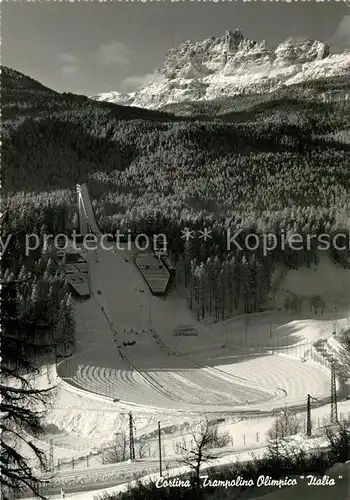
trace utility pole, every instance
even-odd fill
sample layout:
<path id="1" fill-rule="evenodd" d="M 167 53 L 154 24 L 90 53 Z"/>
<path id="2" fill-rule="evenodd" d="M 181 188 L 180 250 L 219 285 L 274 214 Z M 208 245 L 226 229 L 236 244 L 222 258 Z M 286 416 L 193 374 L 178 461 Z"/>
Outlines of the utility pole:
<path id="1" fill-rule="evenodd" d="M 288 430 L 289 421 L 289 417 L 287 403 L 285 403 L 284 415 L 285 419 L 285 423 L 286 435 L 288 435 L 289 429 Z"/>
<path id="2" fill-rule="evenodd" d="M 288 436 L 288 415 L 287 404 L 285 404 L 285 409 L 281 411 L 281 416 L 283 416 L 283 420 L 284 422 L 281 421 L 281 437 L 284 438 Z"/>
<path id="3" fill-rule="evenodd" d="M 152 330 L 152 318 L 151 320 L 152 314 L 151 307 L 152 295 L 150 291 L 149 292 L 148 309 L 148 328 L 151 332 Z"/>
<path id="4" fill-rule="evenodd" d="M 162 456 L 161 439 L 161 432 L 160 421 L 158 421 L 158 433 L 159 451 L 159 469 L 160 477 L 162 477 Z"/>
<path id="5" fill-rule="evenodd" d="M 334 362 L 332 362 L 331 369 L 331 423 L 334 424 L 338 423 L 337 404 L 337 399 L 336 378 L 336 374 L 334 364 Z"/>
<path id="6" fill-rule="evenodd" d="M 130 460 L 134 460 L 135 458 L 134 436 L 133 431 L 134 433 L 134 430 L 132 412 L 130 410 L 129 417 L 129 438 L 130 456 Z"/>
<path id="7" fill-rule="evenodd" d="M 314 397 L 312 397 L 309 393 L 307 396 L 307 419 L 306 432 L 308 437 L 310 437 L 312 433 L 312 428 L 311 409 L 311 400 L 316 401 L 318 401 L 318 399 Z"/>
<path id="8" fill-rule="evenodd" d="M 275 425 L 275 451 L 274 449 L 275 455 L 277 460 L 279 460 L 279 444 L 278 427 L 278 418 L 276 418 Z"/>
<path id="9" fill-rule="evenodd" d="M 306 432 L 308 437 L 311 437 L 312 432 L 311 413 L 311 397 L 309 393 L 307 396 L 307 419 Z"/>
<path id="10" fill-rule="evenodd" d="M 49 470 L 52 471 L 54 470 L 54 457 L 53 444 L 53 440 L 51 437 L 50 441 L 49 452 Z"/>

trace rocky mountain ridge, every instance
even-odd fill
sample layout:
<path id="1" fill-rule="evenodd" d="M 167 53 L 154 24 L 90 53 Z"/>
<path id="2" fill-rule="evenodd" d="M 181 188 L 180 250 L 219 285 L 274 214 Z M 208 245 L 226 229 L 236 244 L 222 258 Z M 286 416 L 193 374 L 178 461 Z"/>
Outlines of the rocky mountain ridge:
<path id="1" fill-rule="evenodd" d="M 121 93 L 113 91 L 92 96 L 93 99 L 140 107 L 158 109 L 171 104 L 198 101 L 209 101 L 237 95 L 257 94 L 274 91 L 282 87 L 319 79 L 350 76 L 350 51 L 339 54 L 331 54 L 328 44 L 315 40 L 289 38 L 275 47 L 270 49 L 266 41 L 255 41 L 245 38 L 240 30 L 226 32 L 222 37 L 217 38 L 213 37 L 202 41 L 186 41 L 176 48 L 169 50 L 161 67 L 155 73 L 151 83 L 146 84 L 130 94 Z"/>

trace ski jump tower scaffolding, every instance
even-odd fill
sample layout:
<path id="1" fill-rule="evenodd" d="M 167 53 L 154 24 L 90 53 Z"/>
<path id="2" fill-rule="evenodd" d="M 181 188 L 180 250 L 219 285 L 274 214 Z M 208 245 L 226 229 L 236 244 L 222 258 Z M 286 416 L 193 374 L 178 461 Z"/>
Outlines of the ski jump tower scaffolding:
<path id="1" fill-rule="evenodd" d="M 91 232 L 98 236 L 101 236 L 101 233 L 97 225 L 91 202 L 88 192 L 86 184 L 77 184 L 76 186 L 78 201 L 79 227 L 81 236 L 88 234 L 88 230 L 90 227 Z"/>
<path id="2" fill-rule="evenodd" d="M 64 269 L 67 281 L 71 286 L 75 294 L 86 298 L 90 297 L 91 293 L 90 271 L 89 266 L 89 260 L 84 256 L 84 252 L 77 251 L 75 248 L 66 250 L 63 254 L 63 258 L 61 264 Z M 79 219 L 80 243 L 83 237 L 91 232 L 100 237 L 101 233 L 97 225 L 89 195 L 85 184 L 77 184 L 78 212 Z"/>

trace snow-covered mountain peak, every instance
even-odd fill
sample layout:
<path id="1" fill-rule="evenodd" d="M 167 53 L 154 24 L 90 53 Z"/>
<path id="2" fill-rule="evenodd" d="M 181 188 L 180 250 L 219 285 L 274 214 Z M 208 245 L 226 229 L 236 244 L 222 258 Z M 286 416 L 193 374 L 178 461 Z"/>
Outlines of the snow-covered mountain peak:
<path id="1" fill-rule="evenodd" d="M 116 91 L 109 91 L 111 92 L 107 92 L 91 96 L 90 98 L 96 100 L 96 101 L 117 102 L 121 105 L 131 105 L 133 100 L 135 97 L 136 93 L 134 92 L 128 93 L 124 93 Z"/>
<path id="2" fill-rule="evenodd" d="M 289 38 L 274 47 L 270 47 L 266 41 L 256 41 L 245 38 L 241 30 L 237 29 L 233 31 L 227 31 L 220 37 L 212 37 L 199 41 L 186 40 L 177 47 L 169 49 L 161 66 L 155 73 L 154 79 L 130 94 L 114 92 L 92 96 L 95 99 L 148 108 L 161 108 L 169 104 L 199 101 L 205 101 L 248 93 L 262 93 L 276 90 L 282 86 L 328 77 L 343 76 L 350 74 L 350 52 L 330 55 L 329 46 L 321 41 L 296 38 Z"/>

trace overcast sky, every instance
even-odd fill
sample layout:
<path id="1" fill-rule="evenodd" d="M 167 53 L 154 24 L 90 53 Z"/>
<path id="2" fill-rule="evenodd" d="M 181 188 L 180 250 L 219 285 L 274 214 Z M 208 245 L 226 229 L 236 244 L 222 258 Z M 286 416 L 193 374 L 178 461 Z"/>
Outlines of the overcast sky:
<path id="1" fill-rule="evenodd" d="M 341 50 L 350 46 L 350 0 L 348 5 L 334 0 L 328 3 L 278 3 L 274 2 L 240 3 L 214 3 L 192 2 L 188 1 L 177 3 L 164 2 L 130 3 L 125 2 L 91 3 L 14 2 L 2 3 L 2 64 L 18 70 L 59 91 L 69 91 L 88 95 L 113 90 L 129 91 L 160 66 L 168 49 L 188 39 L 199 40 L 213 36 L 222 36 L 226 30 L 241 29 L 245 37 L 257 40 L 266 40 L 273 45 L 291 36 L 307 37 L 328 42 L 333 50 Z"/>

